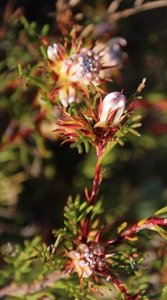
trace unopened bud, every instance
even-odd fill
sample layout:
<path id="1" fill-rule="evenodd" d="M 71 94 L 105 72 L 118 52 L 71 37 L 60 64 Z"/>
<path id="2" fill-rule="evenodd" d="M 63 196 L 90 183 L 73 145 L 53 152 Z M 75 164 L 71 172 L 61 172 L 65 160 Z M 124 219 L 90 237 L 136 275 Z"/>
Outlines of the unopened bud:
<path id="1" fill-rule="evenodd" d="M 51 61 L 55 61 L 58 55 L 58 47 L 56 43 L 54 43 L 53 46 L 48 46 L 47 51 L 48 57 Z"/>
<path id="2" fill-rule="evenodd" d="M 107 95 L 100 104 L 99 111 L 99 118 L 100 118 L 99 122 L 95 124 L 95 127 L 102 127 L 113 126 L 117 125 L 120 121 L 122 115 L 125 109 L 126 99 L 124 95 L 122 93 L 118 92 L 112 92 Z"/>

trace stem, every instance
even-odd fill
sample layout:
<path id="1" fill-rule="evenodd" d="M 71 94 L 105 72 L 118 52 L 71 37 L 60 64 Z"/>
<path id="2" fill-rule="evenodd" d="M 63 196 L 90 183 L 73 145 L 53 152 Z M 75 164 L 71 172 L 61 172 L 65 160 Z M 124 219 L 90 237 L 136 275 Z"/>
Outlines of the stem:
<path id="1" fill-rule="evenodd" d="M 138 5 L 134 7 L 125 9 L 121 11 L 116 11 L 110 14 L 110 9 L 109 7 L 108 17 L 108 21 L 111 22 L 116 22 L 121 19 L 129 17 L 138 13 L 139 13 L 153 9 L 165 7 L 167 6 L 167 1 L 165 0 L 156 0 L 158 1 L 153 1 L 139 5 Z M 118 0 L 117 2 L 119 2 Z"/>
<path id="2" fill-rule="evenodd" d="M 158 232 L 158 229 L 157 231 L 156 226 L 167 226 L 167 218 L 161 218 L 153 217 L 151 218 L 139 221 L 138 223 L 132 226 L 128 229 L 124 231 L 118 235 L 112 240 L 107 242 L 108 245 L 115 245 L 117 244 L 124 239 L 127 240 L 133 238 L 133 236 L 139 232 L 140 231 L 146 229 L 153 230 Z"/>
<path id="3" fill-rule="evenodd" d="M 96 200 L 99 189 L 101 182 L 102 178 L 101 177 L 101 164 L 98 163 L 98 161 L 97 159 L 95 170 L 94 181 L 93 179 L 92 189 L 90 195 L 87 195 L 87 199 L 89 204 L 89 206 L 94 205 L 94 204 Z M 87 238 L 89 231 L 90 220 L 92 215 L 92 210 L 86 217 L 83 224 L 83 232 L 82 239 L 84 242 Z"/>
<path id="4" fill-rule="evenodd" d="M 105 272 L 101 272 L 101 275 L 106 276 L 107 276 L 107 281 L 111 281 L 124 297 L 124 300 L 139 300 L 139 294 L 133 295 L 133 296 L 129 294 L 125 285 L 116 278 L 115 279 L 115 275 L 111 274 L 110 270 L 108 269 L 107 268 Z"/>
<path id="5" fill-rule="evenodd" d="M 58 280 L 62 279 L 62 273 L 60 272 L 54 271 L 56 272 L 51 272 L 49 275 L 38 281 L 33 281 L 32 283 L 28 283 L 20 284 L 20 285 L 16 283 L 11 283 L 1 288 L 0 289 L 0 297 L 9 296 L 18 296 L 22 297 L 24 296 L 28 296 L 28 294 L 33 294 L 48 288 L 51 287 L 52 287 L 53 283 L 57 282 Z"/>
<path id="6" fill-rule="evenodd" d="M 99 188 L 101 181 L 101 163 L 100 165 L 97 161 L 96 165 L 95 170 L 94 180 L 93 181 L 91 194 L 88 200 L 89 204 L 89 205 L 93 205 L 96 199 L 97 193 L 98 195 Z"/>

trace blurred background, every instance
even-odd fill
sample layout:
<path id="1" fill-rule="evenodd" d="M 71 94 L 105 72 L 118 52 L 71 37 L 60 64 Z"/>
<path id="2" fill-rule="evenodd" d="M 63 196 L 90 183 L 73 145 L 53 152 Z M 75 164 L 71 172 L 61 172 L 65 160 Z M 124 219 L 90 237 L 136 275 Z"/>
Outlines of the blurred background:
<path id="1" fill-rule="evenodd" d="M 47 34 L 49 39 L 53 40 L 68 33 L 75 25 L 86 38 L 107 40 L 116 37 L 123 37 L 127 42 L 127 46 L 123 50 L 122 68 L 114 72 L 115 88 L 122 90 L 127 97 L 133 94 L 143 78 L 147 78 L 145 90 L 142 92 L 143 98 L 135 103 L 142 116 L 141 138 L 129 134 L 124 147 L 117 146 L 105 162 L 105 174 L 99 196 L 103 200 L 103 221 L 109 224 L 115 221 L 122 222 L 126 220 L 131 223 L 144 217 L 148 217 L 160 208 L 167 204 L 167 173 L 166 169 L 167 145 L 167 6 L 136 13 L 129 15 L 127 10 L 134 6 L 134 1 L 122 1 L 117 12 L 127 11 L 125 15 L 117 15 L 111 4 L 116 1 L 100 0 L 79 1 L 51 0 L 20 0 L 6 1 L 0 0 L 0 7 L 0 136 L 1 140 L 0 149 L 0 240 L 1 244 L 9 241 L 22 243 L 24 239 L 30 238 L 39 233 L 45 242 L 52 241 L 52 230 L 63 225 L 63 211 L 68 195 L 80 194 L 84 197 L 84 187 L 91 187 L 94 171 L 95 155 L 92 148 L 89 153 L 79 155 L 76 149 L 71 149 L 68 144 L 60 146 L 60 141 L 50 134 L 46 122 L 41 122 L 38 107 L 34 104 L 38 93 L 37 88 L 25 84 L 19 77 L 17 66 L 19 60 L 24 65 L 33 65 L 39 61 L 38 47 L 40 47 L 39 35 Z"/>

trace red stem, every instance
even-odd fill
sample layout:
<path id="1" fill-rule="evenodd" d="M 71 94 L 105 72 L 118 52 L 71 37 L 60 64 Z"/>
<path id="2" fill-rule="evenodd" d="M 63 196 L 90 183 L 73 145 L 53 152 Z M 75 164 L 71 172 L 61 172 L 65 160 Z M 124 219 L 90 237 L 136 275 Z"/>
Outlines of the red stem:
<path id="1" fill-rule="evenodd" d="M 90 207 L 92 205 L 95 203 L 101 181 L 101 166 L 97 161 L 96 165 L 94 178 L 92 186 L 92 190 L 90 195 L 87 195 L 87 199 Z M 87 238 L 89 231 L 90 220 L 92 213 L 91 211 L 86 217 L 83 224 L 83 230 L 82 239 L 84 242 Z"/>
<path id="2" fill-rule="evenodd" d="M 94 178 L 92 188 L 91 195 L 90 195 L 88 200 L 89 204 L 89 205 L 93 205 L 96 199 L 98 192 L 101 181 L 101 165 L 97 163 L 96 165 Z"/>
<path id="3" fill-rule="evenodd" d="M 107 244 L 114 244 L 114 245 L 118 243 L 123 239 L 129 239 L 132 237 L 141 230 L 145 229 L 149 229 L 154 230 L 154 227 L 158 226 L 156 225 L 163 226 L 167 226 L 167 218 L 163 218 L 153 217 L 142 221 L 140 221 L 136 224 L 132 226 L 128 229 L 119 234 L 116 238 L 112 240 L 107 242 Z"/>
<path id="4" fill-rule="evenodd" d="M 104 276 L 107 276 L 107 281 L 111 281 L 117 288 L 118 290 L 119 288 L 120 293 L 124 295 L 124 299 L 127 300 L 139 300 L 139 294 L 133 295 L 133 296 L 129 294 L 125 285 L 117 279 L 115 277 L 113 274 L 109 274 L 108 276 L 108 273 L 111 273 L 110 270 L 106 270 L 105 273 L 103 272 L 100 273 Z"/>

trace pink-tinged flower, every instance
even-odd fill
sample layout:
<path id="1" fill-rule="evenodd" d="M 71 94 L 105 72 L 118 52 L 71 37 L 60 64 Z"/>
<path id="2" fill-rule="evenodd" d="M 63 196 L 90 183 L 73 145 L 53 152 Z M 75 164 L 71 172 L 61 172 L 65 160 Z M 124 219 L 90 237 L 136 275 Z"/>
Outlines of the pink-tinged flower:
<path id="1" fill-rule="evenodd" d="M 63 106 L 66 107 L 73 102 L 82 102 L 85 96 L 88 98 L 90 97 L 90 92 L 93 85 L 98 92 L 105 93 L 101 86 L 106 80 L 110 80 L 111 74 L 108 74 L 109 70 L 117 65 L 119 65 L 120 61 L 118 58 L 120 52 L 120 47 L 123 43 L 121 38 L 113 39 L 112 44 L 105 44 L 97 43 L 93 46 L 87 47 L 81 47 L 82 41 L 76 38 L 76 36 L 74 33 L 71 43 L 71 47 L 67 42 L 63 44 L 57 43 L 53 43 L 52 45 L 48 45 L 47 50 L 48 59 L 47 64 L 47 68 L 50 74 L 49 83 L 51 84 L 51 88 L 49 90 L 49 98 L 54 102 L 60 101 Z M 119 49 L 115 49 L 114 47 L 119 48 Z"/>
<path id="2" fill-rule="evenodd" d="M 62 70 L 64 73 L 68 71 L 69 75 L 69 79 L 73 82 L 80 82 L 81 84 L 88 85 L 91 83 L 95 85 L 99 85 L 100 81 L 99 74 L 101 67 L 99 60 L 99 55 L 95 54 L 92 49 L 86 48 L 82 48 L 78 54 L 75 54 L 71 56 L 70 60 L 65 60 L 63 64 L 62 65 Z"/>
<path id="3" fill-rule="evenodd" d="M 112 92 L 107 95 L 99 105 L 99 122 L 95 124 L 95 127 L 102 127 L 113 126 L 117 125 L 120 121 L 125 109 L 126 99 L 124 95 L 122 93 L 118 92 Z"/>
<path id="4" fill-rule="evenodd" d="M 51 95 L 52 100 L 59 99 L 63 106 L 66 107 L 73 102 L 81 102 L 83 97 L 83 93 L 88 97 L 88 87 L 93 84 L 96 88 L 101 82 L 100 77 L 100 72 L 102 68 L 99 55 L 95 53 L 92 49 L 86 48 L 80 48 L 74 51 L 73 47 L 69 54 L 67 50 L 64 45 L 54 43 L 53 45 L 48 46 L 47 51 L 49 68 L 52 72 L 54 85 L 53 92 Z"/>
<path id="5" fill-rule="evenodd" d="M 113 255 L 111 254 L 106 254 L 105 251 L 104 247 L 102 245 L 95 243 L 94 245 L 93 243 L 89 246 L 85 244 L 82 243 L 78 245 L 77 249 L 66 253 L 66 255 L 71 261 L 70 268 L 71 266 L 71 271 L 76 272 L 77 272 L 80 279 L 81 280 L 84 278 L 89 278 L 90 276 L 100 272 L 104 270 L 107 266 L 107 259 Z M 69 263 L 68 266 L 69 268 Z"/>
<path id="6" fill-rule="evenodd" d="M 97 43 L 94 49 L 94 51 L 99 53 L 101 58 L 100 57 L 101 63 L 102 65 L 108 67 L 112 68 L 113 67 L 120 66 L 118 67 L 122 66 L 123 55 L 122 51 L 122 47 L 125 47 L 127 44 L 126 40 L 124 38 L 120 37 L 114 37 L 116 38 L 112 38 L 105 44 L 101 42 Z M 104 73 L 104 78 L 105 76 L 105 71 Z"/>

